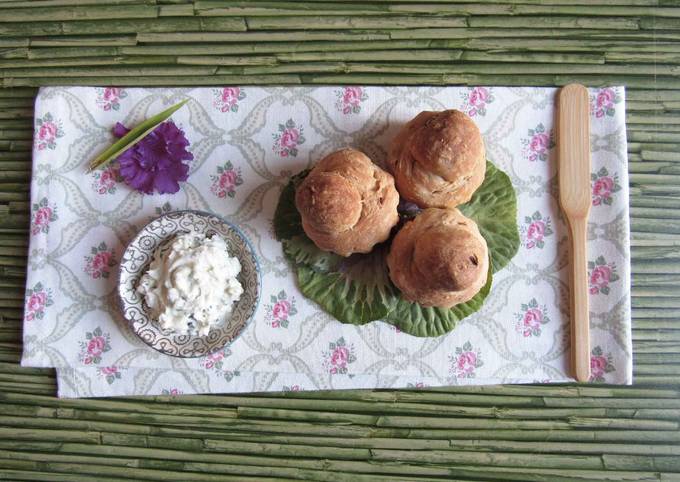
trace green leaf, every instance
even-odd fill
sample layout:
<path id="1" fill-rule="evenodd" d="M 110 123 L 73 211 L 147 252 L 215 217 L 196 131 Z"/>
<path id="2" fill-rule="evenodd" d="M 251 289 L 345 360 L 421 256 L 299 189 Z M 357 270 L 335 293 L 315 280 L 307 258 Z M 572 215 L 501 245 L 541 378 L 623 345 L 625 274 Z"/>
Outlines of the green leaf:
<path id="1" fill-rule="evenodd" d="M 309 266 L 320 272 L 327 272 L 335 270 L 342 260 L 342 257 L 333 253 L 324 251 L 318 248 L 309 238 L 304 235 L 297 235 L 291 239 L 282 241 L 284 253 L 295 264 L 304 264 Z"/>
<path id="2" fill-rule="evenodd" d="M 416 303 L 409 302 L 398 296 L 395 309 L 388 314 L 385 320 L 410 335 L 422 337 L 434 337 L 443 335 L 451 331 L 459 321 L 474 313 L 480 309 L 489 293 L 492 285 L 492 270 L 490 265 L 487 282 L 482 288 L 472 299 L 465 303 L 459 304 L 451 308 L 424 307 Z"/>
<path id="3" fill-rule="evenodd" d="M 385 318 L 393 308 L 398 298 L 397 292 L 388 277 L 385 259 L 385 247 L 374 249 L 372 253 L 365 255 L 356 254 L 340 262 L 337 271 L 320 271 L 307 264 L 299 263 L 296 268 L 299 288 L 304 295 L 316 302 L 326 311 L 342 322 L 358 325 Z"/>
<path id="4" fill-rule="evenodd" d="M 294 201 L 296 187 L 310 171 L 305 171 L 293 177 L 282 191 L 274 218 L 275 236 L 282 242 L 284 254 L 294 267 L 301 292 L 341 322 L 355 324 L 362 324 L 375 320 L 382 319 L 415 336 L 439 336 L 453 329 L 458 321 L 477 311 L 482 305 L 491 288 L 492 274 L 506 265 L 518 250 L 520 241 L 517 226 L 516 196 L 509 177 L 488 162 L 485 181 L 469 203 L 460 207 L 461 211 L 476 221 L 489 246 L 491 261 L 487 283 L 472 300 L 449 309 L 424 307 L 404 300 L 389 278 L 385 260 L 387 245 L 381 245 L 368 254 L 356 254 L 346 258 L 320 250 L 305 234 Z"/>
<path id="5" fill-rule="evenodd" d="M 308 174 L 310 170 L 306 170 L 292 177 L 290 182 L 283 188 L 274 216 L 274 228 L 276 237 L 280 241 L 288 239 L 298 235 L 304 235 L 300 214 L 295 206 L 295 191 L 297 187 Z"/>
<path id="6" fill-rule="evenodd" d="M 270 302 L 272 303 L 276 303 L 278 301 L 276 297 L 277 296 L 271 295 L 270 298 Z"/>
<path id="7" fill-rule="evenodd" d="M 459 210 L 478 224 L 481 233 L 487 242 L 491 256 L 493 274 L 505 267 L 518 251 L 520 243 L 519 233 L 517 227 L 517 204 L 516 195 L 509 177 L 491 163 L 487 161 L 485 180 L 467 204 L 459 206 Z"/>
<path id="8" fill-rule="evenodd" d="M 89 171 L 91 171 L 104 166 L 132 147 L 149 134 L 161 123 L 168 119 L 171 115 L 187 103 L 191 99 L 186 99 L 146 120 L 138 125 L 102 153 L 90 163 Z"/>

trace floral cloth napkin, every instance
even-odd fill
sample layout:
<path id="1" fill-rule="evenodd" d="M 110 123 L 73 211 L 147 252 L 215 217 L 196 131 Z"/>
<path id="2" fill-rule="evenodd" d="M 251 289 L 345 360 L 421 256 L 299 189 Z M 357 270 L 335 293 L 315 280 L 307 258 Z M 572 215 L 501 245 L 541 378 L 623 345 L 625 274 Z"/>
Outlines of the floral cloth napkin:
<path id="1" fill-rule="evenodd" d="M 24 325 L 23 366 L 57 367 L 60 397 L 348 388 L 441 386 L 448 385 L 569 381 L 568 251 L 566 226 L 558 208 L 553 126 L 556 88 L 448 87 L 247 87 L 155 89 L 51 87 L 41 89 L 36 100 L 32 190 L 31 234 Z M 332 151 L 349 145 L 361 149 L 377 162 L 383 162 L 390 141 L 400 126 L 422 110 L 460 109 L 471 115 L 483 131 L 489 159 L 510 175 L 517 194 L 521 248 L 509 266 L 495 276 L 493 288 L 482 309 L 444 337 L 413 338 L 380 321 L 359 327 L 338 323 L 301 295 L 272 231 L 272 216 L 280 191 L 288 177 Z M 208 357 L 183 359 L 161 355 L 140 341 L 120 316 L 116 291 L 117 265 L 129 240 L 152 217 L 179 208 L 217 212 L 240 226 L 252 241 L 262 266 L 263 293 L 253 321 L 235 342 Z M 592 176 L 592 211 L 588 233 L 592 350 L 592 381 L 626 384 L 632 380 L 629 255 L 628 186 L 623 87 L 591 90 L 593 171 Z M 142 195 L 122 183 L 115 167 L 86 174 L 87 163 L 113 141 L 111 129 L 118 120 L 129 127 L 185 98 L 191 99 L 172 119 L 186 132 L 194 158 L 188 180 L 175 195 Z"/>

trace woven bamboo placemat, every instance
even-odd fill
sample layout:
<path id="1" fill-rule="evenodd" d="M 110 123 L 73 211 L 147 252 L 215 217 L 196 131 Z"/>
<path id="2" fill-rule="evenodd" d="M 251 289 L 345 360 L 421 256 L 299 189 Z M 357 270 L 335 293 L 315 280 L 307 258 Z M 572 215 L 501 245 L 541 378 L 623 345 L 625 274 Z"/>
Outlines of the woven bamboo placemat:
<path id="1" fill-rule="evenodd" d="M 586 480 L 599 479 L 654 480 L 677 478 L 680 471 L 680 322 L 680 215 L 680 0 L 532 0 L 467 3 L 457 1 L 347 2 L 254 2 L 157 0 L 57 0 L 53 1 L 0 1 L 0 408 L 0 479 L 21 480 L 264 480 L 271 479 L 354 480 Z M 575 80 L 593 86 L 626 85 L 631 190 L 634 366 L 634 387 L 581 386 L 527 386 L 408 391 L 293 392 L 278 395 L 165 397 L 121 400 L 56 400 L 53 371 L 19 367 L 28 228 L 33 99 L 39 85 L 112 85 L 337 84 L 434 84 L 559 86 Z"/>

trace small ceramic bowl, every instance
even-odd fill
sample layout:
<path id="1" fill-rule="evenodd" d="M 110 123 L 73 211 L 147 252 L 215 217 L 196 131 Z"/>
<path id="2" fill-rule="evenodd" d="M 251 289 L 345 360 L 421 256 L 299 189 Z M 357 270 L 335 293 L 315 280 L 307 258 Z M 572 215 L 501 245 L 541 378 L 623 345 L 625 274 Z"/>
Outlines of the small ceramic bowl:
<path id="1" fill-rule="evenodd" d="M 134 332 L 148 345 L 164 354 L 179 357 L 195 357 L 204 356 L 218 350 L 234 340 L 242 331 L 252 318 L 259 302 L 261 287 L 259 264 L 250 243 L 246 237 L 237 227 L 214 214 L 198 211 L 178 211 L 163 215 L 151 221 L 139 232 L 126 248 L 120 266 L 118 287 L 123 315 L 129 322 Z M 244 292 L 235 304 L 232 314 L 223 324 L 213 327 L 206 336 L 177 334 L 173 332 L 164 332 L 156 322 L 149 317 L 147 307 L 142 296 L 136 291 L 140 279 L 147 269 L 157 248 L 179 234 L 194 232 L 211 236 L 217 234 L 224 238 L 228 246 L 229 253 L 240 261 L 241 271 L 237 278 L 243 286 Z"/>

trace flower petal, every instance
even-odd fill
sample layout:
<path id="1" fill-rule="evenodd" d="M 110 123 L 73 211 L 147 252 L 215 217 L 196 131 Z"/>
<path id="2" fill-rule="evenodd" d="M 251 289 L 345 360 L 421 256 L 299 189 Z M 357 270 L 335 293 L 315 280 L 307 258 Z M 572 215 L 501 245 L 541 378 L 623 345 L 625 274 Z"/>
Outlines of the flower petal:
<path id="1" fill-rule="evenodd" d="M 131 129 L 126 128 L 124 125 L 119 122 L 117 122 L 112 131 L 113 135 L 116 137 L 121 138 L 127 134 Z"/>

